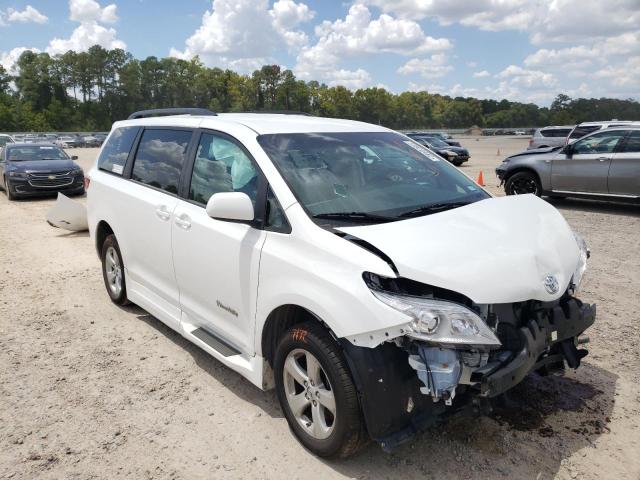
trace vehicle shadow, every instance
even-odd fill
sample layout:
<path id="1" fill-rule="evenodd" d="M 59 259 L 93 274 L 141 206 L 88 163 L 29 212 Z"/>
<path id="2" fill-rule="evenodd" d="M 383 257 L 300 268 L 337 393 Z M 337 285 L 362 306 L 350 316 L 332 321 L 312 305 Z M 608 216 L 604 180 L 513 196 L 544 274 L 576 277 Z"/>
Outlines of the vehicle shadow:
<path id="1" fill-rule="evenodd" d="M 577 371 L 567 372 L 565 376 L 540 376 L 533 373 L 507 394 L 492 401 L 492 412 L 487 415 L 457 414 L 443 420 L 390 453 L 386 453 L 373 441 L 358 456 L 345 460 L 318 460 L 337 472 L 350 478 L 483 478 L 553 478 L 567 458 L 580 450 L 594 446 L 598 437 L 607 432 L 614 403 L 617 375 L 585 361 Z M 283 418 L 274 390 L 264 392 L 137 306 L 123 307 L 190 354 L 198 366 L 240 398 L 255 405 L 272 418 Z"/>
<path id="2" fill-rule="evenodd" d="M 230 369 L 196 345 L 183 337 L 179 333 L 168 327 L 159 320 L 136 305 L 129 305 L 122 308 L 136 315 L 138 319 L 143 321 L 191 355 L 195 362 L 202 370 L 229 389 L 236 396 L 261 408 L 265 413 L 273 418 L 284 418 L 275 394 L 274 390 L 264 392 L 258 388 L 238 373 Z"/>
<path id="3" fill-rule="evenodd" d="M 343 462 L 327 462 L 331 467 L 349 477 L 366 478 L 412 478 L 416 477 L 439 478 L 534 478 L 541 479 L 554 478 L 562 465 L 577 451 L 595 446 L 597 438 L 608 431 L 608 426 L 613 408 L 617 375 L 584 361 L 579 371 L 569 373 L 564 377 L 531 375 L 507 394 L 493 401 L 493 412 L 487 416 L 455 415 L 432 427 L 389 455 L 384 455 L 376 445 L 372 444 L 361 455 Z"/>
<path id="4" fill-rule="evenodd" d="M 615 215 L 640 217 L 640 204 L 627 203 L 621 202 L 603 201 L 588 199 L 566 198 L 560 198 L 546 197 L 545 200 L 559 210 L 568 210 L 595 213 L 610 214 Z"/>

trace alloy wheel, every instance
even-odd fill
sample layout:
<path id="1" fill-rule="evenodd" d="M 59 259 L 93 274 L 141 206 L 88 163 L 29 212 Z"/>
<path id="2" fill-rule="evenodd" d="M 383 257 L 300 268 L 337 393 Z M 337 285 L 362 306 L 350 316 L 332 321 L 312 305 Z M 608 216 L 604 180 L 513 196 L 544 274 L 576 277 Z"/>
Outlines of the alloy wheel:
<path id="1" fill-rule="evenodd" d="M 105 269 L 109 288 L 115 297 L 119 296 L 122 290 L 122 268 L 119 256 L 116 250 L 113 246 L 109 246 L 105 256 Z"/>
<path id="2" fill-rule="evenodd" d="M 284 389 L 288 405 L 296 420 L 309 435 L 316 439 L 322 440 L 330 436 L 334 429 L 336 418 L 336 400 L 327 375 L 320 363 L 314 355 L 303 349 L 294 349 L 288 355 L 284 363 L 283 376 Z"/>

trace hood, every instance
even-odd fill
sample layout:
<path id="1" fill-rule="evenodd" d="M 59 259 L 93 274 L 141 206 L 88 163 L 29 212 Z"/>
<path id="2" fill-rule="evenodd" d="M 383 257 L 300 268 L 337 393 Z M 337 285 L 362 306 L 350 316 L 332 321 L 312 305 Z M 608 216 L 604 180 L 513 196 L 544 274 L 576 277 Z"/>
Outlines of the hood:
<path id="1" fill-rule="evenodd" d="M 549 147 L 543 148 L 539 148 L 528 150 L 512 155 L 506 158 L 515 158 L 523 156 L 536 156 L 547 154 L 551 154 L 550 158 L 555 156 L 554 153 L 565 145 L 561 146 Z"/>
<path id="2" fill-rule="evenodd" d="M 70 159 L 66 159 L 62 160 L 46 160 L 24 161 L 20 161 L 10 162 L 14 170 L 28 173 L 35 172 L 51 173 L 68 171 L 80 168 L 75 162 Z"/>
<path id="3" fill-rule="evenodd" d="M 459 154 L 468 154 L 468 150 L 466 148 L 453 146 L 450 146 L 445 149 L 448 150 L 449 150 Z"/>
<path id="4" fill-rule="evenodd" d="M 551 301 L 558 299 L 564 293 L 579 262 L 579 249 L 572 231 L 563 217 L 554 207 L 533 195 L 521 195 L 486 199 L 460 208 L 412 219 L 375 225 L 337 228 L 342 231 L 366 241 L 387 255 L 394 263 L 400 276 L 460 293 L 479 304 L 507 303 L 530 300 Z M 548 293 L 545 287 L 545 277 L 554 276 L 560 286 L 556 293 Z"/>

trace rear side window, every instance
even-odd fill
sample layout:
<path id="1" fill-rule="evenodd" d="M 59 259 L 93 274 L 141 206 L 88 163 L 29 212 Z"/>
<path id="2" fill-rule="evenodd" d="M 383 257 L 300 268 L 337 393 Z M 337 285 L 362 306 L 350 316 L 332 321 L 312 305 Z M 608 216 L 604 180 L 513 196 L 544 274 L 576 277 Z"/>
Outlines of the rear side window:
<path id="1" fill-rule="evenodd" d="M 571 130 L 572 129 L 543 129 L 540 133 L 545 137 L 549 137 L 562 138 L 567 137 L 567 136 Z"/>
<path id="2" fill-rule="evenodd" d="M 127 158 L 139 130 L 139 127 L 122 127 L 114 130 L 105 144 L 98 159 L 98 168 L 115 174 L 122 175 Z"/>
<path id="3" fill-rule="evenodd" d="M 571 134 L 570 138 L 573 139 L 580 138 L 590 133 L 600 129 L 600 126 L 577 126 Z"/>
<path id="4" fill-rule="evenodd" d="M 161 189 L 173 194 L 177 194 L 182 170 L 186 157 L 188 146 L 192 135 L 192 131 L 170 130 L 164 129 L 160 130 L 146 129 L 143 134 L 135 157 L 132 174 L 133 180 Z"/>
<path id="5" fill-rule="evenodd" d="M 640 153 L 640 130 L 636 130 L 631 132 L 625 144 L 619 152 L 624 152 L 628 153 L 631 152 L 636 153 Z"/>

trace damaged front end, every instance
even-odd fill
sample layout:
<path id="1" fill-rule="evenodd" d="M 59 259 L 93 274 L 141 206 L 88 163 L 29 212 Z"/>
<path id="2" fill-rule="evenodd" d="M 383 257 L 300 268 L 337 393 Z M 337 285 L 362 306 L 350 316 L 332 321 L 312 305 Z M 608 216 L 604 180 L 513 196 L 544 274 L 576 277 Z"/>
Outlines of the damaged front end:
<path id="1" fill-rule="evenodd" d="M 375 297 L 388 306 L 404 313 L 410 318 L 402 335 L 391 338 L 374 348 L 355 347 L 352 342 L 344 341 L 345 352 L 362 395 L 361 400 L 370 435 L 389 450 L 443 416 L 500 394 L 517 384 L 532 371 L 547 373 L 564 369 L 565 364 L 576 369 L 587 352 L 578 346 L 586 341 L 578 337 L 595 321 L 595 305 L 585 304 L 573 296 L 573 285 L 557 301 L 543 302 L 535 300 L 502 304 L 477 305 L 463 295 L 403 278 L 388 278 L 365 272 L 363 277 Z"/>

